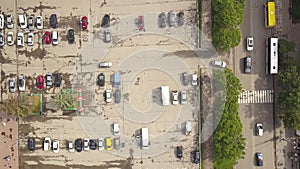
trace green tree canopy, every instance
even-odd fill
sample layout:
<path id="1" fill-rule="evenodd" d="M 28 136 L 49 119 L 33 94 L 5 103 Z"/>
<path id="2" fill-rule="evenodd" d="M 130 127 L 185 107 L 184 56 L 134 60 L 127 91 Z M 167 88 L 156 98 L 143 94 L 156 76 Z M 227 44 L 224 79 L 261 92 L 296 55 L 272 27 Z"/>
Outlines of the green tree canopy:
<path id="1" fill-rule="evenodd" d="M 17 118 L 22 118 L 26 117 L 31 114 L 34 109 L 35 109 L 35 105 L 33 100 L 32 97 L 23 95 L 18 95 L 20 96 L 12 96 L 0 103 L 0 107 L 1 111 L 3 111 Z"/>

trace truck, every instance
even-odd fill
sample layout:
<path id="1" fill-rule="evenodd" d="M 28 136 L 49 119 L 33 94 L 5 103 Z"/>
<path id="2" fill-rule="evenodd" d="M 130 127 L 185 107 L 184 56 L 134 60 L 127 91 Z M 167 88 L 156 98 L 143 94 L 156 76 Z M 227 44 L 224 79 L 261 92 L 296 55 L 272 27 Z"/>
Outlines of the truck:
<path id="1" fill-rule="evenodd" d="M 141 148 L 144 149 L 149 149 L 149 143 L 150 145 L 149 136 L 148 128 L 141 128 Z"/>
<path id="2" fill-rule="evenodd" d="M 169 87 L 170 86 L 161 86 L 161 91 L 162 99 L 162 103 L 164 106 L 169 105 L 170 98 Z"/>

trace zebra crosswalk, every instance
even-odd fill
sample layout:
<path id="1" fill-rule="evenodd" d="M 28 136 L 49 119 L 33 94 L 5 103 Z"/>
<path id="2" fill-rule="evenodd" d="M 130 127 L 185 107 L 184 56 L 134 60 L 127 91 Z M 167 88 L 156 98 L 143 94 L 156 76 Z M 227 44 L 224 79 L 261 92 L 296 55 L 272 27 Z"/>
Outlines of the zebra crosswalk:
<path id="1" fill-rule="evenodd" d="M 240 95 L 238 101 L 238 103 L 242 104 L 249 103 L 273 103 L 273 90 L 251 90 L 249 91 L 243 91 Z"/>

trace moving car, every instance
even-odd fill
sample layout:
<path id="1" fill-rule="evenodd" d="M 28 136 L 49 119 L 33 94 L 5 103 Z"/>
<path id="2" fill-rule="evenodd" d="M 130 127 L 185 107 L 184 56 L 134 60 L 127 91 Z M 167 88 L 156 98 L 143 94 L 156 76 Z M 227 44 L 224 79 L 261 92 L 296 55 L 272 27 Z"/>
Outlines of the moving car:
<path id="1" fill-rule="evenodd" d="M 183 155 L 182 146 L 177 146 L 176 149 L 176 157 L 180 159 L 184 156 Z"/>
<path id="2" fill-rule="evenodd" d="M 59 41 L 58 36 L 58 32 L 57 31 L 53 31 L 52 34 L 52 44 L 54 45 L 58 45 Z"/>
<path id="3" fill-rule="evenodd" d="M 171 11 L 168 13 L 169 25 L 171 27 L 175 26 L 175 21 L 176 15 L 174 11 Z"/>
<path id="4" fill-rule="evenodd" d="M 58 74 L 54 74 L 54 86 L 56 87 L 60 87 L 61 83 L 61 79 L 62 81 L 60 74 L 56 73 Z"/>
<path id="5" fill-rule="evenodd" d="M 137 25 L 139 30 L 145 30 L 144 21 L 144 16 L 139 16 L 137 20 Z"/>
<path id="6" fill-rule="evenodd" d="M 28 46 L 33 46 L 34 44 L 34 36 L 33 32 L 30 32 L 29 34 L 28 32 L 27 39 Z"/>
<path id="7" fill-rule="evenodd" d="M 51 33 L 48 31 L 47 30 L 44 34 L 44 35 L 43 39 L 44 43 L 49 44 L 51 44 L 52 40 L 51 42 Z"/>
<path id="8" fill-rule="evenodd" d="M 104 61 L 106 62 L 100 62 L 99 65 L 100 68 L 108 68 L 112 66 L 112 62 Z"/>
<path id="9" fill-rule="evenodd" d="M 106 146 L 106 150 L 111 150 L 113 149 L 112 145 L 113 147 L 112 143 L 113 145 L 112 141 L 113 141 L 111 137 L 107 137 L 105 140 Z"/>
<path id="10" fill-rule="evenodd" d="M 22 32 L 18 32 L 17 37 L 17 46 L 22 47 L 24 46 L 24 33 Z"/>
<path id="11" fill-rule="evenodd" d="M 8 29 L 12 29 L 14 25 L 13 23 L 13 19 L 11 14 L 7 14 L 9 15 L 6 15 L 6 21 L 7 27 Z"/>
<path id="12" fill-rule="evenodd" d="M 251 56 L 250 58 L 249 56 L 244 59 L 245 60 L 244 63 L 245 64 L 244 67 L 245 65 L 244 72 L 246 73 L 250 73 L 251 71 L 252 62 L 251 61 Z"/>
<path id="13" fill-rule="evenodd" d="M 26 15 L 18 15 L 19 19 L 19 23 L 21 28 L 24 29 L 28 28 L 27 27 L 27 22 Z"/>
<path id="14" fill-rule="evenodd" d="M 106 28 L 110 26 L 110 16 L 107 14 L 105 14 L 102 20 L 101 26 L 103 27 L 107 27 Z"/>
<path id="15" fill-rule="evenodd" d="M 172 104 L 174 105 L 178 105 L 179 101 L 178 100 L 178 91 L 173 91 L 172 94 Z"/>
<path id="16" fill-rule="evenodd" d="M 28 148 L 32 153 L 35 149 L 35 138 L 28 138 Z"/>
<path id="17" fill-rule="evenodd" d="M 261 152 L 256 152 L 255 157 L 256 155 L 256 162 L 257 166 L 263 166 L 263 156 Z"/>
<path id="18" fill-rule="evenodd" d="M 8 32 L 7 35 L 7 43 L 10 47 L 11 46 L 14 44 L 13 33 L 14 32 Z"/>
<path id="19" fill-rule="evenodd" d="M 19 74 L 18 83 L 18 87 L 20 92 L 25 91 L 25 78 L 23 74 L 21 74 L 20 76 Z"/>
<path id="20" fill-rule="evenodd" d="M 99 138 L 98 141 L 98 148 L 100 151 L 105 149 L 104 144 L 104 139 L 103 138 Z"/>
<path id="21" fill-rule="evenodd" d="M 89 144 L 90 146 L 91 151 L 92 150 L 96 150 L 97 149 L 97 145 L 96 140 L 92 139 L 91 139 Z"/>
<path id="22" fill-rule="evenodd" d="M 109 31 L 108 29 L 104 31 L 104 42 L 108 43 L 111 42 L 111 36 L 110 29 Z"/>
<path id="23" fill-rule="evenodd" d="M 45 151 L 49 151 L 51 147 L 51 141 L 50 137 L 45 137 L 47 138 L 44 138 L 43 146 L 43 150 Z"/>
<path id="24" fill-rule="evenodd" d="M 192 162 L 196 164 L 199 164 L 200 160 L 200 154 L 199 150 L 194 150 L 193 153 L 193 161 Z"/>
<path id="25" fill-rule="evenodd" d="M 180 26 L 184 25 L 184 12 L 182 11 L 178 13 L 178 26 Z"/>
<path id="26" fill-rule="evenodd" d="M 50 19 L 50 23 L 51 27 L 55 29 L 56 27 L 57 29 L 57 18 L 56 14 L 51 14 Z"/>
<path id="27" fill-rule="evenodd" d="M 181 90 L 181 104 L 187 104 L 187 91 L 183 90 L 182 92 Z"/>
<path id="28" fill-rule="evenodd" d="M 192 76 L 192 86 L 197 86 L 198 85 L 198 81 L 197 76 L 198 75 L 194 74 Z"/>
<path id="29" fill-rule="evenodd" d="M 161 28 L 165 28 L 166 26 L 166 22 L 167 18 L 166 20 L 166 14 L 163 12 L 159 14 L 159 20 L 158 18 L 159 22 L 158 20 L 159 24 L 160 29 Z"/>
<path id="30" fill-rule="evenodd" d="M 120 125 L 117 123 L 113 123 L 113 135 L 116 135 L 114 136 L 119 135 L 120 135 Z"/>
<path id="31" fill-rule="evenodd" d="M 101 88 L 102 87 L 105 85 L 105 77 L 104 73 L 100 73 L 98 77 L 98 84 Z"/>
<path id="32" fill-rule="evenodd" d="M 84 151 L 88 151 L 89 149 L 89 138 L 85 138 L 83 142 L 83 149 Z"/>
<path id="33" fill-rule="evenodd" d="M 35 30 L 34 29 L 34 15 L 33 17 L 32 15 L 28 17 L 28 29 L 31 31 Z"/>
<path id="34" fill-rule="evenodd" d="M 52 86 L 53 85 L 52 80 L 52 73 L 47 73 L 46 76 L 46 86 Z"/>
<path id="35" fill-rule="evenodd" d="M 0 14 L 0 29 L 4 29 L 4 15 Z"/>
<path id="36" fill-rule="evenodd" d="M 53 151 L 54 153 L 58 153 L 59 151 L 59 140 L 54 140 L 53 143 L 53 147 L 52 145 Z"/>
<path id="37" fill-rule="evenodd" d="M 4 37 L 4 33 L 2 32 L 0 32 L 0 47 L 3 47 L 5 43 L 4 40 L 5 42 L 4 38 L 5 39 Z"/>
<path id="38" fill-rule="evenodd" d="M 105 99 L 106 103 L 108 103 L 112 102 L 112 90 L 108 89 L 106 90 L 105 91 Z"/>
<path id="39" fill-rule="evenodd" d="M 67 144 L 68 146 L 68 151 L 71 152 L 75 152 L 75 150 L 74 145 L 72 140 L 68 140 Z"/>
<path id="40" fill-rule="evenodd" d="M 87 30 L 88 26 L 88 17 L 87 16 L 83 16 L 80 21 L 82 30 Z"/>
<path id="41" fill-rule="evenodd" d="M 37 88 L 42 89 L 44 88 L 44 79 L 43 75 L 39 75 L 37 78 Z"/>
<path id="42" fill-rule="evenodd" d="M 16 90 L 15 82 L 15 78 L 10 78 L 9 81 L 9 92 L 14 93 Z"/>
<path id="43" fill-rule="evenodd" d="M 256 130 L 257 136 L 263 136 L 263 125 L 261 123 L 257 123 L 256 126 Z"/>
<path id="44" fill-rule="evenodd" d="M 74 29 L 69 29 L 67 34 L 67 38 L 69 42 L 70 43 L 74 43 L 75 39 L 74 34 Z"/>
<path id="45" fill-rule="evenodd" d="M 246 41 L 247 45 L 246 43 L 247 51 L 253 51 L 254 47 L 254 38 L 250 36 L 248 36 Z"/>
<path id="46" fill-rule="evenodd" d="M 81 152 L 83 148 L 83 146 L 82 148 L 83 142 L 81 138 L 79 138 L 75 140 L 75 148 L 77 152 Z"/>
<path id="47" fill-rule="evenodd" d="M 36 22 L 36 26 L 38 30 L 39 29 L 42 30 L 43 28 L 43 17 L 41 16 L 37 16 Z"/>
<path id="48" fill-rule="evenodd" d="M 225 68 L 226 66 L 226 62 L 218 60 L 215 60 L 211 62 L 211 65 L 222 68 Z"/>

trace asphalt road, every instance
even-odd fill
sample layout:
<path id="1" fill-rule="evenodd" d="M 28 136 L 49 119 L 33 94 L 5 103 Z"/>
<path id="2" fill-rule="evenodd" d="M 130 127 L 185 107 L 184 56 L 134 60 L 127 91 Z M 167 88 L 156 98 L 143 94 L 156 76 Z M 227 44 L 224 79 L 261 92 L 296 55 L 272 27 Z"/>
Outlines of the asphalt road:
<path id="1" fill-rule="evenodd" d="M 234 51 L 234 70 L 235 74 L 241 81 L 243 89 L 250 90 L 254 90 L 273 89 L 273 76 L 266 74 L 266 39 L 271 36 L 271 30 L 264 27 L 264 7 L 263 5 L 265 1 L 261 0 L 256 1 L 247 1 L 244 21 L 241 28 L 242 32 L 242 43 Z M 241 119 L 243 126 L 243 134 L 246 139 L 245 159 L 239 160 L 239 161 L 235 168 L 238 169 L 250 169 L 257 168 L 255 158 L 255 152 L 262 152 L 264 159 L 264 166 L 258 168 L 267 168 L 269 169 L 274 168 L 274 146 L 273 138 L 274 134 L 273 127 L 273 104 L 264 103 L 262 104 L 240 104 L 239 109 Z M 251 74 L 243 74 L 244 66 L 244 59 L 247 55 L 252 57 L 252 70 Z M 246 51 L 246 40 L 247 36 L 254 36 L 254 49 L 251 53 Z M 264 128 L 264 134 L 262 137 L 256 136 L 255 130 L 255 126 L 258 122 L 262 123 Z"/>

